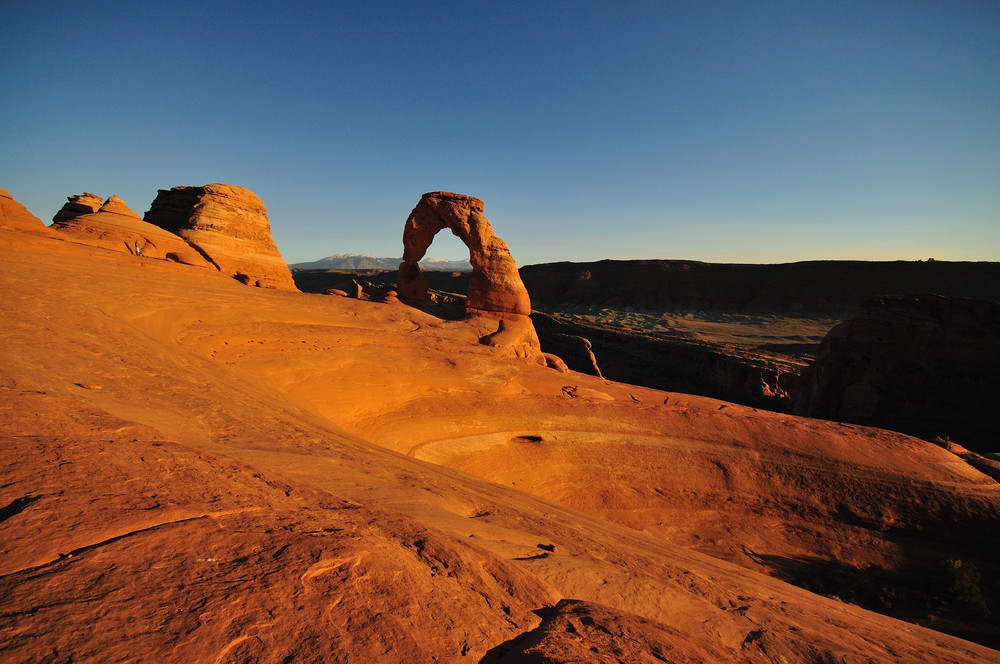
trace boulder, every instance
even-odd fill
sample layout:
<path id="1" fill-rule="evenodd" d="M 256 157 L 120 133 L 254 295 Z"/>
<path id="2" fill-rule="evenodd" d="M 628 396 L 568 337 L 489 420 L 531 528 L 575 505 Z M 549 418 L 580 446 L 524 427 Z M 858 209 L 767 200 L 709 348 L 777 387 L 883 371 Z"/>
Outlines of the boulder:
<path id="1" fill-rule="evenodd" d="M 56 216 L 52 228 L 65 238 L 80 243 L 121 252 L 168 260 L 201 267 L 211 267 L 210 263 L 182 238 L 159 227 L 144 221 L 117 196 L 112 195 L 94 211 L 77 214 L 78 209 L 91 209 L 93 193 L 80 196 L 69 196 L 69 201 Z"/>
<path id="2" fill-rule="evenodd" d="M 484 215 L 484 203 L 481 199 L 449 192 L 432 192 L 424 194 L 407 219 L 403 236 L 404 254 L 400 265 L 397 286 L 399 300 L 413 304 L 421 304 L 427 300 L 427 283 L 418 264 L 439 231 L 447 228 L 469 248 L 472 267 L 465 312 L 466 318 L 484 317 L 500 321 L 495 332 L 482 336 L 482 343 L 494 346 L 514 346 L 519 356 L 524 348 L 537 350 L 539 345 L 529 314 L 531 310 L 530 300 L 507 245 L 494 234 L 491 224 Z"/>
<path id="3" fill-rule="evenodd" d="M 144 217 L 146 221 L 183 238 L 221 271 L 235 277 L 240 274 L 241 281 L 250 285 L 291 290 L 297 290 L 288 267 L 278 251 L 273 240 L 265 207 L 259 198 L 248 189 L 226 184 L 211 184 L 203 186 L 180 186 L 160 191 Z"/>
<path id="4" fill-rule="evenodd" d="M 0 187 L 0 229 L 18 231 L 48 237 L 53 235 L 52 231 L 39 219 L 18 202 L 5 190 Z"/>
<path id="5" fill-rule="evenodd" d="M 854 318 L 835 326 L 823 340 L 815 362 L 807 372 L 795 405 L 796 414 L 896 430 L 930 439 L 953 440 L 970 449 L 983 453 L 1000 449 L 994 415 L 1000 411 L 1000 302 L 933 295 L 879 296 L 865 301 Z"/>

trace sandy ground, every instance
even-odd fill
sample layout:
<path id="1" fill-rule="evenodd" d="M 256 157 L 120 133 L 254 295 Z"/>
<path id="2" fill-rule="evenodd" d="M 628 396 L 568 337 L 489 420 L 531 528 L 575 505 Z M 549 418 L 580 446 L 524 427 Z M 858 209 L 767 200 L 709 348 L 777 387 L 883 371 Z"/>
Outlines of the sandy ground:
<path id="1" fill-rule="evenodd" d="M 487 323 L 447 321 L 405 306 L 253 288 L 185 266 L 6 232 L 0 234 L 2 353 L 0 438 L 3 452 L 0 653 L 5 661 L 486 661 L 993 662 L 998 651 L 797 588 L 774 577 L 784 561 L 817 561 L 851 567 L 901 565 L 922 558 L 960 555 L 981 561 L 995 544 L 999 485 L 944 449 L 899 434 L 813 421 L 555 371 L 477 343 Z"/>

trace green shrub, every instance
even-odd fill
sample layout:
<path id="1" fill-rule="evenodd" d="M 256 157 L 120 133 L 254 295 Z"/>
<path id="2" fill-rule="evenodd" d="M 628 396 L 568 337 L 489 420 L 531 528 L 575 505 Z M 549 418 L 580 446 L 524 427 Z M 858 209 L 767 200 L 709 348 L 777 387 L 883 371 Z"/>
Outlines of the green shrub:
<path id="1" fill-rule="evenodd" d="M 981 583 L 981 577 L 974 563 L 966 562 L 955 559 L 947 559 L 938 564 L 938 590 L 943 600 L 953 604 L 957 607 L 981 618 L 986 618 L 990 616 L 990 612 L 982 592 Z"/>

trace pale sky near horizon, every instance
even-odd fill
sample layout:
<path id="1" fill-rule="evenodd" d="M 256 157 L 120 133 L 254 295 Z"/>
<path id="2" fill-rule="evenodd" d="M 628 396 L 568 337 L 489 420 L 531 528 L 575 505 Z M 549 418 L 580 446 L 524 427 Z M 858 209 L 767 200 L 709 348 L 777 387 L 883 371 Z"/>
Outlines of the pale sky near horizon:
<path id="1" fill-rule="evenodd" d="M 1000 3 L 994 0 L 922 2 L 346 2 L 37 2 L 0 2 L 0 185 L 47 224 L 69 194 L 117 195 L 142 216 L 160 188 L 223 182 L 248 187 L 264 200 L 277 246 L 289 264 L 339 253 L 399 256 L 403 223 L 422 193 L 440 189 L 484 198 L 487 215 L 519 264 L 611 258 L 676 258 L 723 262 L 785 262 L 816 259 L 1000 260 Z M 441 234 L 428 254 L 439 259 L 467 256 L 458 240 Z"/>

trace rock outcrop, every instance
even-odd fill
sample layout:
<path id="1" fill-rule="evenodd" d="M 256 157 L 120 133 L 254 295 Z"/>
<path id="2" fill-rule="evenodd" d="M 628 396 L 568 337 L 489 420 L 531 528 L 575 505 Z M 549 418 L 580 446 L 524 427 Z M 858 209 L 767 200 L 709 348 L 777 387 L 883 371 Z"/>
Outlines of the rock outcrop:
<path id="1" fill-rule="evenodd" d="M 18 202 L 5 190 L 0 187 L 0 230 L 10 230 L 48 237 L 53 235 L 52 231 L 39 219 Z"/>
<path id="2" fill-rule="evenodd" d="M 815 362 L 796 401 L 796 412 L 806 416 L 882 427 L 929 438 L 953 439 L 965 447 L 982 453 L 1000 450 L 995 417 L 1000 410 L 1000 303 L 966 298 L 952 298 L 936 295 L 874 297 L 866 300 L 854 318 L 834 327 L 824 339 Z"/>
<path id="3" fill-rule="evenodd" d="M 144 221 L 117 196 L 112 195 L 94 211 L 92 205 L 96 196 L 88 193 L 81 196 L 69 196 L 69 201 L 54 218 L 53 228 L 66 239 L 85 244 L 121 252 L 168 260 L 203 267 L 210 267 L 210 263 L 182 238 L 157 226 Z M 92 210 L 89 212 L 77 213 L 81 210 Z"/>
<path id="4" fill-rule="evenodd" d="M 67 197 L 67 201 L 59 211 L 52 218 L 53 223 L 58 224 L 85 215 L 97 212 L 104 205 L 104 201 L 101 197 L 89 192 L 86 192 L 80 195 L 74 195 Z"/>
<path id="5" fill-rule="evenodd" d="M 241 187 L 225 184 L 211 184 L 203 186 L 180 186 L 160 191 L 143 219 L 183 238 L 221 271 L 251 285 L 291 290 L 297 290 L 288 267 L 282 258 L 273 240 L 264 204 L 252 191 Z"/>
<path id="6" fill-rule="evenodd" d="M 540 347 L 530 317 L 531 307 L 529 297 L 507 245 L 494 234 L 491 224 L 484 215 L 484 203 L 481 199 L 449 192 L 432 192 L 423 195 L 406 222 L 403 237 L 404 253 L 398 276 L 398 298 L 407 303 L 418 304 L 427 300 L 427 283 L 418 264 L 439 231 L 447 228 L 469 248 L 472 269 L 466 303 L 466 318 L 485 318 L 499 320 L 497 331 L 483 336 L 481 342 L 489 345 L 514 347 L 518 355 L 531 354 Z"/>

